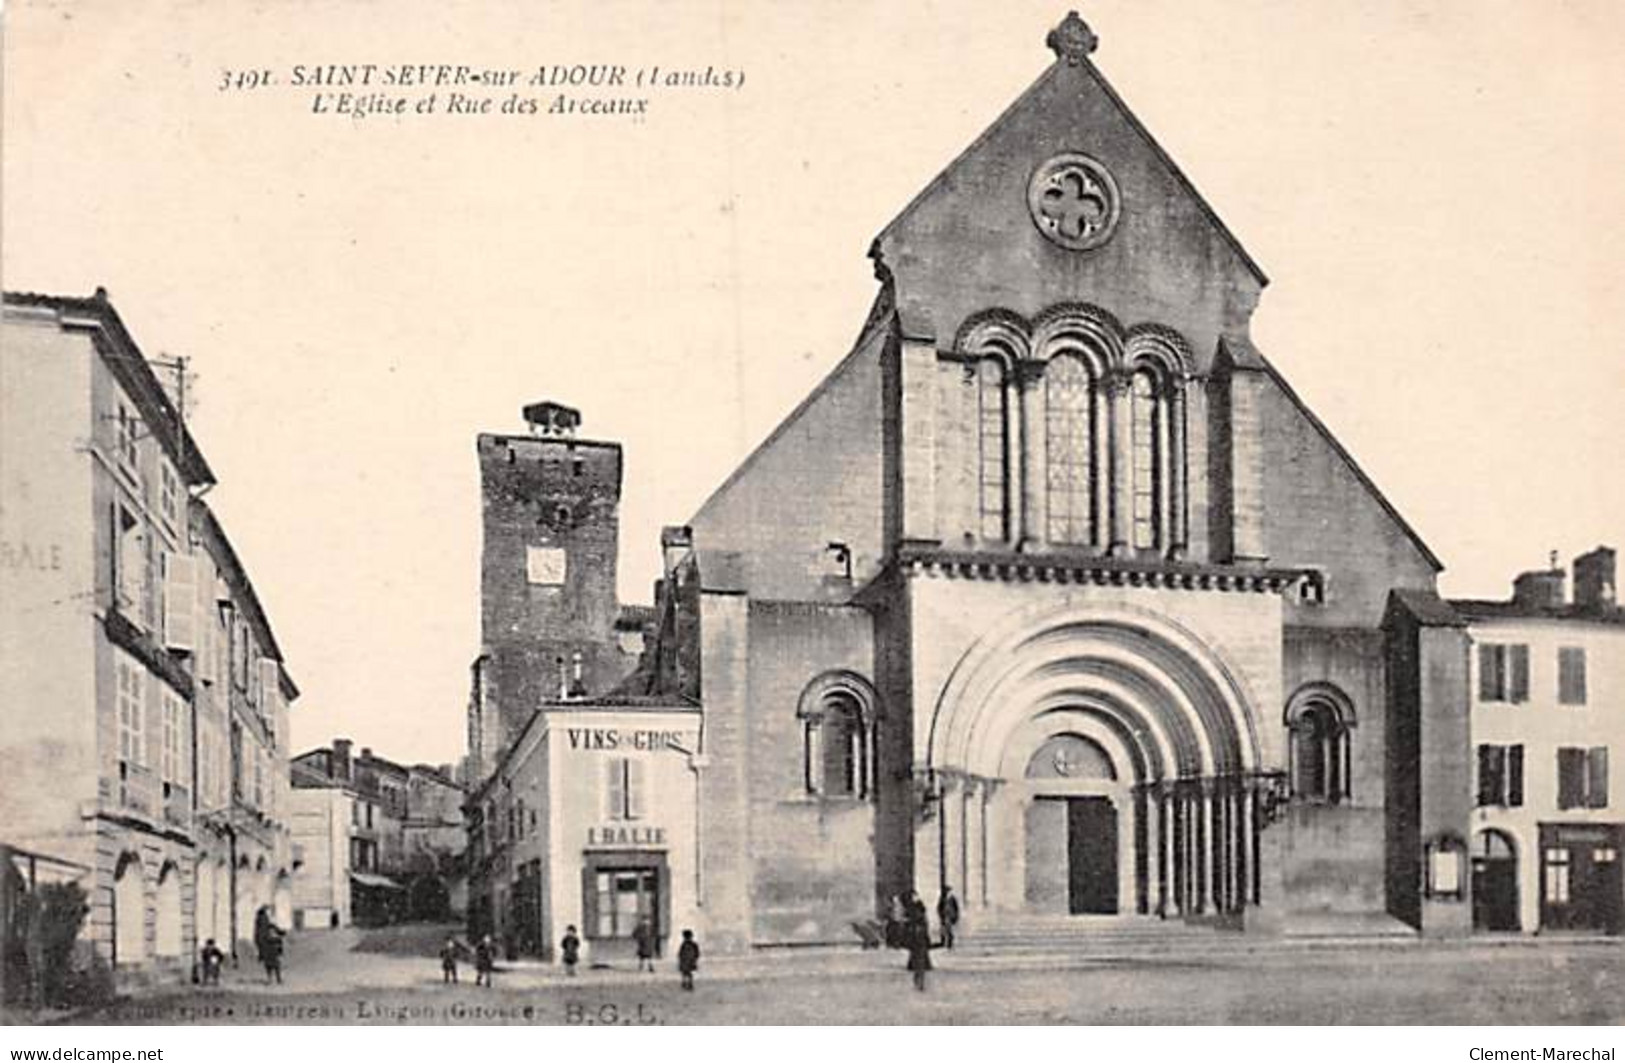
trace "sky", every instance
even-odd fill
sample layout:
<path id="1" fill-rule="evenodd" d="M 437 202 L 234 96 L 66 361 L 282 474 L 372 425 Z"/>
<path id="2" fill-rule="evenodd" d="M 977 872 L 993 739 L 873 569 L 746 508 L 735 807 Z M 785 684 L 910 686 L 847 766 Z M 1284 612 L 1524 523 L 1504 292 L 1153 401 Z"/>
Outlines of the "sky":
<path id="1" fill-rule="evenodd" d="M 297 750 L 347 736 L 397 760 L 447 762 L 462 755 L 469 663 L 478 651 L 480 509 L 475 434 L 521 431 L 520 406 L 547 397 L 582 408 L 586 436 L 625 444 L 620 577 L 622 601 L 648 602 L 662 524 L 681 523 L 850 347 L 876 290 L 866 251 L 875 233 L 1048 66 L 1044 37 L 1065 3 L 651 1 L 11 0 L 5 11 L 3 124 L 0 128 L 0 279 L 7 289 L 85 295 L 102 284 L 148 356 L 186 356 L 196 371 L 190 425 L 221 482 L 208 496 L 249 569 L 302 694 L 292 713 Z M 1094 61 L 1273 280 L 1252 323 L 1256 342 L 1447 565 L 1441 588 L 1452 596 L 1503 596 L 1514 573 L 1625 538 L 1625 493 L 1617 488 L 1625 425 L 1615 411 L 1625 377 L 1625 5 L 1609 0 L 1372 0 L 1076 0 L 1102 43 Z M 314 112 L 316 87 L 294 85 L 296 66 L 465 64 L 525 72 L 556 63 L 744 73 L 741 85 L 598 91 L 650 98 L 645 115 L 451 114 L 353 116 Z M 419 91 L 373 85 L 348 91 L 419 98 Z M 548 104 L 564 89 L 513 87 Z"/>

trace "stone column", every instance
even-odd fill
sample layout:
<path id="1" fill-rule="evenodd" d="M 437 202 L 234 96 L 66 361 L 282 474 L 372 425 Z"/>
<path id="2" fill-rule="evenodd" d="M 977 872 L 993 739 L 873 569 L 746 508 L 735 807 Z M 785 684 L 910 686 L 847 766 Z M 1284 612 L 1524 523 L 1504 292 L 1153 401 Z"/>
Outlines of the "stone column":
<path id="1" fill-rule="evenodd" d="M 1156 826 L 1157 848 L 1157 914 L 1166 919 L 1170 900 L 1169 877 L 1172 867 L 1172 840 L 1170 828 L 1169 799 L 1166 784 L 1159 784 L 1157 788 L 1157 811 Z"/>
<path id="2" fill-rule="evenodd" d="M 1110 530 L 1109 546 L 1111 557 L 1129 556 L 1132 552 L 1133 483 L 1132 478 L 1132 376 L 1121 370 L 1112 370 L 1105 377 L 1105 388 L 1109 399 L 1111 430 L 1110 479 Z"/>
<path id="3" fill-rule="evenodd" d="M 1177 560 L 1184 559 L 1188 552 L 1189 530 L 1189 516 L 1187 504 L 1188 460 L 1186 449 L 1186 392 L 1184 379 L 1174 380 L 1167 405 L 1167 469 L 1164 477 L 1167 484 L 1168 504 L 1168 525 L 1167 536 L 1170 557 Z"/>
<path id="4" fill-rule="evenodd" d="M 1195 866 L 1197 877 L 1195 910 L 1197 914 L 1205 914 L 1209 887 L 1212 876 L 1210 833 L 1210 823 L 1212 799 L 1209 779 L 1201 782 L 1199 795 L 1195 798 L 1197 847 Z"/>

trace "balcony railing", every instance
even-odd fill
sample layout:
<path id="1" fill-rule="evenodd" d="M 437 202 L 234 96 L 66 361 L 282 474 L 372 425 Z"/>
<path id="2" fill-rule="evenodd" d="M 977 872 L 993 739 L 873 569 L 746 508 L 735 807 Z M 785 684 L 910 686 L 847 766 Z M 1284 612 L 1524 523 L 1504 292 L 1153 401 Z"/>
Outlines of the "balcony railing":
<path id="1" fill-rule="evenodd" d="M 188 788 L 175 783 L 164 783 L 163 788 L 164 821 L 169 824 L 187 830 L 191 829 L 192 821 L 191 793 Z"/>
<path id="2" fill-rule="evenodd" d="M 119 761 L 119 774 L 118 801 L 122 810 L 133 813 L 149 820 L 157 820 L 160 814 L 160 796 L 158 780 L 152 770 L 127 761 Z"/>

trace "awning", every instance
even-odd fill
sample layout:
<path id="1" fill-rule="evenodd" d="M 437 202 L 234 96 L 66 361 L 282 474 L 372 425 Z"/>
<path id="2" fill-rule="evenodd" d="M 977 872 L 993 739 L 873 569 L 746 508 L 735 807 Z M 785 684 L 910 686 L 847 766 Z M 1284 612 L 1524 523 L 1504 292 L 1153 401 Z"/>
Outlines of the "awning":
<path id="1" fill-rule="evenodd" d="M 367 887 L 402 890 L 406 888 L 385 876 L 362 872 L 350 871 L 350 877 L 353 882 Z"/>

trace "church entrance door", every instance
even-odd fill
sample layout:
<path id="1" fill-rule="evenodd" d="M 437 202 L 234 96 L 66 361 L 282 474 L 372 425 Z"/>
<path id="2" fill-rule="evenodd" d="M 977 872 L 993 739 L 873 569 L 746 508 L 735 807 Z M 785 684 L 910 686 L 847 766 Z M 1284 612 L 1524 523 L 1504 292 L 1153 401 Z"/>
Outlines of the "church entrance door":
<path id="1" fill-rule="evenodd" d="M 1031 802 L 1026 815 L 1026 899 L 1029 910 L 1062 914 L 1116 914 L 1118 910 L 1118 815 L 1109 797 L 1038 796 Z"/>

